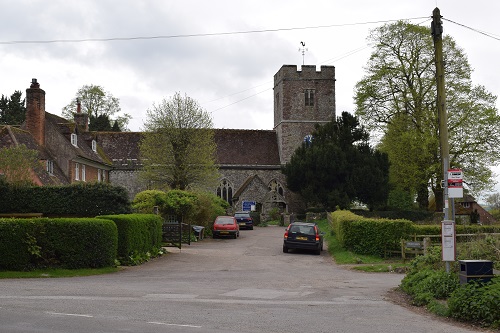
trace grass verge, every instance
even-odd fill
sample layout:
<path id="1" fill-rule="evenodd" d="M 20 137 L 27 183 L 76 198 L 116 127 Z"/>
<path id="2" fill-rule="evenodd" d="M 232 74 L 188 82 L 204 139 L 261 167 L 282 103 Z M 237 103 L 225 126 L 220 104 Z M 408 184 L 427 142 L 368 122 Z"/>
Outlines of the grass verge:
<path id="1" fill-rule="evenodd" d="M 86 276 L 106 274 L 113 273 L 118 271 L 121 269 L 118 267 L 104 267 L 106 268 L 90 269 L 43 269 L 31 271 L 0 271 L 0 279 L 25 278 L 56 278 L 69 277 Z"/>

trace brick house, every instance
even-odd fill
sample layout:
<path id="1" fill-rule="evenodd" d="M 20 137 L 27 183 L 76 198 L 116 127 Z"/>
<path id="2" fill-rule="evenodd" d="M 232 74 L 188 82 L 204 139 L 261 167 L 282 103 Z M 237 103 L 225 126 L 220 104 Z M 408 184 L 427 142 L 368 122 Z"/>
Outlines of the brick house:
<path id="1" fill-rule="evenodd" d="M 465 194 L 463 198 L 455 199 L 455 212 L 456 222 L 459 224 L 470 224 L 474 218 L 475 214 L 479 223 L 483 225 L 490 225 L 496 222 L 495 218 L 479 204 L 477 203 L 475 198 L 469 194 Z"/>
<path id="2" fill-rule="evenodd" d="M 216 157 L 221 177 L 219 185 L 212 192 L 230 203 L 234 211 L 242 210 L 249 202 L 264 214 L 277 207 L 281 212 L 299 212 L 303 207 L 300 198 L 287 189 L 285 179 L 280 167 L 290 160 L 292 154 L 313 131 L 315 124 L 327 123 L 335 117 L 335 67 L 322 65 L 319 72 L 315 66 L 302 66 L 300 71 L 295 65 L 284 65 L 274 76 L 274 130 L 215 129 L 215 139 L 217 146 Z M 128 192 L 131 200 L 140 191 L 147 189 L 147 185 L 140 180 L 139 171 L 141 167 L 139 149 L 142 133 L 136 132 L 88 132 L 88 116 L 81 113 L 79 106 L 73 123 L 55 115 L 45 112 L 45 93 L 34 78 L 31 87 L 26 90 L 27 110 L 26 123 L 20 128 L 6 127 L 0 130 L 0 146 L 11 145 L 17 140 L 38 151 L 40 160 L 48 167 L 39 174 L 36 183 L 40 185 L 65 184 L 81 181 L 91 182 L 104 181 L 124 187 Z"/>
<path id="3" fill-rule="evenodd" d="M 20 128 L 9 126 L 0 127 L 0 147 L 11 147 L 23 144 L 28 148 L 37 151 L 41 167 L 33 171 L 33 182 L 38 185 L 63 185 L 78 182 L 109 182 L 109 173 L 113 165 L 108 161 L 106 156 L 95 140 L 95 134 L 88 131 L 88 117 L 80 112 L 80 107 L 73 122 L 49 113 L 45 111 L 45 91 L 41 89 L 37 80 L 33 79 L 30 87 L 26 91 L 26 120 Z"/>

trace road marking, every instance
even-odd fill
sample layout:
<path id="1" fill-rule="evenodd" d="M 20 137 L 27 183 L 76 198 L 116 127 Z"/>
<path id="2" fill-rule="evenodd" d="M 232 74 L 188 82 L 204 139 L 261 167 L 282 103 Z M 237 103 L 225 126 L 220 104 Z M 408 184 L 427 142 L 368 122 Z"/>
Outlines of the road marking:
<path id="1" fill-rule="evenodd" d="M 198 328 L 202 328 L 202 326 L 191 325 L 183 324 L 174 324 L 170 323 L 156 322 L 147 322 L 150 324 L 161 325 L 172 326 L 181 327 Z"/>
<path id="2" fill-rule="evenodd" d="M 93 316 L 91 315 L 78 314 L 64 313 L 50 312 L 46 312 L 46 313 L 54 315 L 72 316 L 80 317 L 93 318 Z"/>

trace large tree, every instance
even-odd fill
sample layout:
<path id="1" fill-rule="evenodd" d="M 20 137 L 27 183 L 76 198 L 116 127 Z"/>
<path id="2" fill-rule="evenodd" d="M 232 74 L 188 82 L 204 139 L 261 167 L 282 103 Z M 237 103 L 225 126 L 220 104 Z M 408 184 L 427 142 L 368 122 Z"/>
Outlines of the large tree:
<path id="1" fill-rule="evenodd" d="M 140 145 L 141 160 L 143 164 L 142 175 L 144 179 L 148 181 L 152 188 L 165 189 L 177 189 L 181 190 L 198 188 L 205 189 L 214 186 L 218 178 L 218 171 L 215 164 L 216 145 L 214 139 L 213 123 L 210 114 L 201 108 L 197 102 L 186 95 L 183 96 L 179 93 L 175 93 L 171 98 L 162 100 L 159 104 L 153 104 L 152 108 L 147 111 L 147 118 L 144 125 L 144 137 Z"/>
<path id="2" fill-rule="evenodd" d="M 2 95 L 0 99 L 0 124 L 13 125 L 18 125 L 22 124 L 25 120 L 26 112 L 25 101 L 22 97 L 22 91 L 15 91 L 10 98 L 5 97 L 7 96 Z"/>
<path id="3" fill-rule="evenodd" d="M 78 90 L 73 100 L 68 105 L 63 108 L 62 113 L 63 117 L 69 119 L 73 119 L 73 115 L 77 112 L 77 104 L 80 100 L 82 112 L 88 113 L 90 122 L 89 126 L 90 130 L 101 131 L 111 130 L 111 123 L 117 123 L 119 128 L 124 129 L 126 128 L 131 116 L 125 113 L 120 115 L 121 110 L 118 98 L 114 97 L 111 93 L 105 91 L 103 87 L 96 85 L 85 85 Z M 102 121 L 107 119 L 109 122 Z"/>
<path id="4" fill-rule="evenodd" d="M 372 31 L 368 39 L 374 46 L 374 50 L 365 69 L 366 74 L 356 85 L 355 91 L 356 113 L 367 127 L 381 137 L 381 149 L 389 154 L 391 165 L 390 181 L 396 186 L 417 195 L 419 206 L 426 209 L 428 201 L 428 189 L 430 188 L 438 195 L 443 174 L 439 152 L 439 130 L 437 108 L 434 49 L 430 28 L 410 24 L 403 21 L 384 25 Z M 500 118 L 495 106 L 496 98 L 483 87 L 473 85 L 471 79 L 472 70 L 464 52 L 450 36 L 443 36 L 443 51 L 445 59 L 446 107 L 448 114 L 448 123 L 450 154 L 450 165 L 464 170 L 464 179 L 469 190 L 474 193 L 487 189 L 491 183 L 492 173 L 489 167 L 496 164 L 500 158 Z M 439 195 L 437 203 L 441 202 Z"/>
<path id="5" fill-rule="evenodd" d="M 373 149 L 369 146 L 369 136 L 356 117 L 344 111 L 341 116 L 322 126 L 317 125 L 310 141 L 305 141 L 293 154 L 289 163 L 285 165 L 283 169 L 289 189 L 300 194 L 309 206 L 320 206 L 326 209 L 333 210 L 337 207 L 348 208 L 352 202 L 356 200 L 365 203 L 372 209 L 378 206 L 385 206 L 388 192 L 388 171 L 389 167 L 387 155 Z"/>

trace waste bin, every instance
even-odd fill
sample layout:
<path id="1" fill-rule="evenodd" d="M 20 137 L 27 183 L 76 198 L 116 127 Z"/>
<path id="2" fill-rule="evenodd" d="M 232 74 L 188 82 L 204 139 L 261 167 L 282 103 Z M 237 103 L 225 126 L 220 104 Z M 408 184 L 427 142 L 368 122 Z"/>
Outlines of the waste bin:
<path id="1" fill-rule="evenodd" d="M 460 271 L 459 278 L 461 284 L 465 284 L 471 281 L 475 281 L 486 282 L 490 281 L 493 276 L 494 278 L 493 269 L 493 262 L 488 260 L 459 260 L 460 267 Z"/>
<path id="2" fill-rule="evenodd" d="M 192 226 L 192 228 L 196 237 L 200 240 L 202 240 L 204 237 L 204 227 L 202 226 L 198 226 L 194 225 L 196 226 Z"/>

